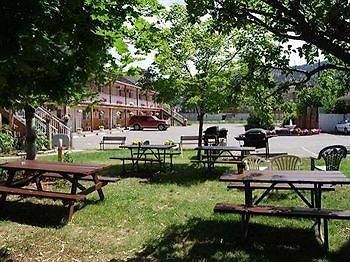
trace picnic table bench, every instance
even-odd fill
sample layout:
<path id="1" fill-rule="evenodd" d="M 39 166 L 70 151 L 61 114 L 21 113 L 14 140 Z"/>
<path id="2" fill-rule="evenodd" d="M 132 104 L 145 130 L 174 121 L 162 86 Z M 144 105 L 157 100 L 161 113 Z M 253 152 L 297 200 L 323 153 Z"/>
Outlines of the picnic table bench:
<path id="1" fill-rule="evenodd" d="M 167 156 L 170 160 L 170 169 L 174 168 L 173 167 L 173 156 L 178 155 L 180 152 L 170 151 L 176 145 L 152 145 L 148 144 L 146 145 L 122 145 L 121 148 L 126 148 L 130 150 L 130 155 L 125 157 L 122 156 L 110 157 L 110 159 L 121 160 L 122 162 L 122 170 L 124 174 L 126 172 L 125 167 L 125 163 L 129 160 L 132 164 L 133 168 L 139 169 L 139 162 L 144 162 L 145 164 L 149 161 L 152 165 L 154 162 L 158 163 L 160 170 L 165 169 Z"/>
<path id="2" fill-rule="evenodd" d="M 238 173 L 242 173 L 244 169 L 244 165 L 243 158 L 256 148 L 252 147 L 228 146 L 227 146 L 201 146 L 194 149 L 200 151 L 200 158 L 191 160 L 191 162 L 198 163 L 202 163 L 208 166 L 208 170 L 214 168 L 215 164 L 236 164 L 237 166 Z M 238 152 L 240 154 L 233 154 Z"/>
<path id="3" fill-rule="evenodd" d="M 322 192 L 325 190 L 330 190 L 330 185 L 343 185 L 350 184 L 350 179 L 338 171 L 284 171 L 265 170 L 261 171 L 247 171 L 242 174 L 236 175 L 227 175 L 220 177 L 220 181 L 224 181 L 232 183 L 244 183 L 245 199 L 245 204 L 223 203 L 216 204 L 214 208 L 214 212 L 240 214 L 242 223 L 242 239 L 247 238 L 250 216 L 254 215 L 284 217 L 303 218 L 315 219 L 315 229 L 316 235 L 322 243 L 325 249 L 329 250 L 328 229 L 328 220 L 333 219 L 337 219 L 350 220 L 350 210 L 343 210 L 324 208 L 322 206 Z M 264 200 L 271 190 L 275 189 L 278 184 L 283 188 L 293 190 L 306 205 L 308 207 L 281 207 L 258 205 Z M 253 203 L 252 191 L 255 189 L 266 189 Z M 314 199 L 308 200 L 301 190 L 312 190 Z M 259 184 L 264 184 L 268 185 L 260 188 Z M 242 188 L 240 184 L 238 187 L 234 186 L 232 188 Z M 323 223 L 323 233 L 322 230 L 322 221 Z"/>
<path id="4" fill-rule="evenodd" d="M 104 186 L 111 182 L 117 181 L 117 179 L 107 178 L 103 178 L 97 174 L 110 166 L 105 165 L 87 164 L 78 164 L 42 161 L 36 160 L 22 160 L 5 163 L 0 165 L 0 168 L 7 171 L 8 175 L 7 178 L 0 187 L 1 201 L 6 201 L 7 195 L 17 195 L 42 198 L 58 199 L 63 201 L 64 205 L 68 205 L 67 221 L 70 221 L 72 217 L 75 203 L 86 199 L 87 195 L 95 191 L 99 194 L 100 200 L 104 199 L 102 188 Z M 43 189 L 42 181 L 47 177 L 65 179 L 71 183 L 71 188 L 69 193 L 61 192 L 47 191 Z M 93 181 L 94 185 L 87 187 L 79 182 L 81 180 Z M 25 187 L 35 182 L 36 189 Z M 18 174 L 19 170 L 22 173 Z M 16 179 L 19 175 L 19 179 L 15 180 Z"/>
<path id="5" fill-rule="evenodd" d="M 180 141 L 179 146 L 182 157 L 183 155 L 183 145 L 185 144 L 189 144 L 198 145 L 199 136 L 197 135 L 193 136 L 182 136 L 180 137 Z"/>
<path id="6" fill-rule="evenodd" d="M 103 149 L 104 151 L 105 147 L 105 144 L 110 144 L 125 145 L 126 139 L 126 137 L 114 136 L 104 136 L 103 135 L 102 140 L 100 143 L 100 150 Z"/>

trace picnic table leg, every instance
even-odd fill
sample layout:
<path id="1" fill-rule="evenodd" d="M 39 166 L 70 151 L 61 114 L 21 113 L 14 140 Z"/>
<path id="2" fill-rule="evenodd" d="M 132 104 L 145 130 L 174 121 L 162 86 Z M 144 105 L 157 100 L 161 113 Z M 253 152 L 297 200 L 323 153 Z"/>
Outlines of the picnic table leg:
<path id="1" fill-rule="evenodd" d="M 8 171 L 8 177 L 5 184 L 7 186 L 11 186 L 12 183 L 15 175 L 15 171 Z M 0 200 L 2 201 L 6 201 L 7 196 L 8 195 L 4 193 L 1 195 L 1 199 Z"/>
<path id="2" fill-rule="evenodd" d="M 101 188 L 97 190 L 101 201 L 105 200 L 104 199 L 104 195 L 102 189 L 103 188 Z M 99 180 L 97 174 L 93 174 L 92 176 L 95 184 L 96 186 L 99 182 Z"/>
<path id="3" fill-rule="evenodd" d="M 35 178 L 35 182 L 37 189 L 42 191 L 43 190 L 42 185 L 40 180 L 40 176 L 36 176 Z"/>
<path id="4" fill-rule="evenodd" d="M 163 167 L 165 171 L 166 169 L 166 149 L 164 149 L 163 152 Z"/>
<path id="5" fill-rule="evenodd" d="M 319 238 L 323 246 L 327 251 L 329 247 L 328 238 L 328 221 L 326 218 L 320 219 L 322 218 L 316 218 L 316 224 L 317 228 L 315 229 L 317 237 Z M 322 207 L 322 185 L 320 184 L 315 184 L 315 197 L 314 195 L 315 208 L 321 209 Z M 323 221 L 323 233 L 322 230 L 322 219 Z"/>
<path id="6" fill-rule="evenodd" d="M 248 229 L 250 217 L 250 214 L 246 213 L 241 215 L 242 234 L 243 241 L 245 239 L 247 239 L 248 235 Z M 247 207 L 252 206 L 253 199 L 252 198 L 252 190 L 250 186 L 250 182 L 248 181 L 244 183 L 245 185 L 244 189 L 245 191 L 245 206 Z"/>
<path id="7" fill-rule="evenodd" d="M 71 221 L 73 215 L 74 209 L 75 201 L 70 200 L 68 203 L 68 215 L 67 220 L 68 222 Z M 76 194 L 77 190 L 78 180 L 75 176 L 73 176 L 72 181 L 71 194 Z"/>
<path id="8" fill-rule="evenodd" d="M 244 164 L 240 163 L 237 163 L 237 166 L 238 174 L 242 174 L 244 171 L 244 166 L 245 168 Z"/>

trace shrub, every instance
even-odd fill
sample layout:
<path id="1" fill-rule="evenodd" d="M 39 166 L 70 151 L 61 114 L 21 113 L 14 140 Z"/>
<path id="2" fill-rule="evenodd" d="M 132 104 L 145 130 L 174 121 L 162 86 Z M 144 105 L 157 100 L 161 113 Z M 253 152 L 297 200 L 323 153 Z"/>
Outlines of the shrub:
<path id="1" fill-rule="evenodd" d="M 43 134 L 38 134 L 36 140 L 36 146 L 38 150 L 46 150 L 48 146 L 48 142 L 49 143 L 45 135 Z"/>
<path id="2" fill-rule="evenodd" d="M 0 153 L 9 153 L 13 148 L 14 143 L 14 139 L 12 135 L 7 133 L 4 133 L 0 132 Z"/>
<path id="3" fill-rule="evenodd" d="M 67 151 L 67 152 L 64 153 L 63 158 L 63 162 L 68 163 L 73 163 L 73 158 L 71 154 Z"/>
<path id="4" fill-rule="evenodd" d="M 252 111 L 247 119 L 247 123 L 246 128 L 248 130 L 252 128 L 262 128 L 268 130 L 272 130 L 274 127 L 273 115 L 271 112 L 262 110 L 258 112 L 256 111 Z"/>

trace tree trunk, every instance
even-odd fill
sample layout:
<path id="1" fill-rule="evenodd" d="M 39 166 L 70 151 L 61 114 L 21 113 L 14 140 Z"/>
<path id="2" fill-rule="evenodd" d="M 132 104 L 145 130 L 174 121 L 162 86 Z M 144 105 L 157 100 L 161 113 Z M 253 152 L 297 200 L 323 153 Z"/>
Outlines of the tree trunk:
<path id="1" fill-rule="evenodd" d="M 14 117 L 13 110 L 11 109 L 9 109 L 9 120 L 8 118 L 9 122 L 9 125 L 12 131 L 14 130 Z"/>
<path id="2" fill-rule="evenodd" d="M 198 142 L 198 146 L 201 146 L 202 145 L 202 141 L 203 127 L 204 113 L 199 113 L 198 115 L 199 125 L 198 138 L 199 136 Z M 197 152 L 197 159 L 200 159 L 200 153 L 201 153 L 199 149 Z"/>
<path id="3" fill-rule="evenodd" d="M 25 141 L 26 159 L 28 160 L 34 160 L 36 157 L 36 146 L 35 141 L 36 141 L 35 120 L 35 109 L 29 104 L 25 106 L 25 110 L 26 130 L 26 137 Z"/>

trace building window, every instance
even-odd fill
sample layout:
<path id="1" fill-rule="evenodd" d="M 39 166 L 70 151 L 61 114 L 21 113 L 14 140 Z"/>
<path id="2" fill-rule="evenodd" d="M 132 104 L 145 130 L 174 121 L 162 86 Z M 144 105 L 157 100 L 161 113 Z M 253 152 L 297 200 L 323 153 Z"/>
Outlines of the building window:
<path id="1" fill-rule="evenodd" d="M 131 91 L 129 91 L 129 98 L 133 98 L 133 95 Z"/>
<path id="2" fill-rule="evenodd" d="M 89 117 L 89 113 L 88 112 L 84 110 L 82 116 L 83 116 L 83 120 L 87 120 Z"/>
<path id="3" fill-rule="evenodd" d="M 123 90 L 119 89 L 119 96 L 124 96 L 123 93 L 124 93 Z"/>

